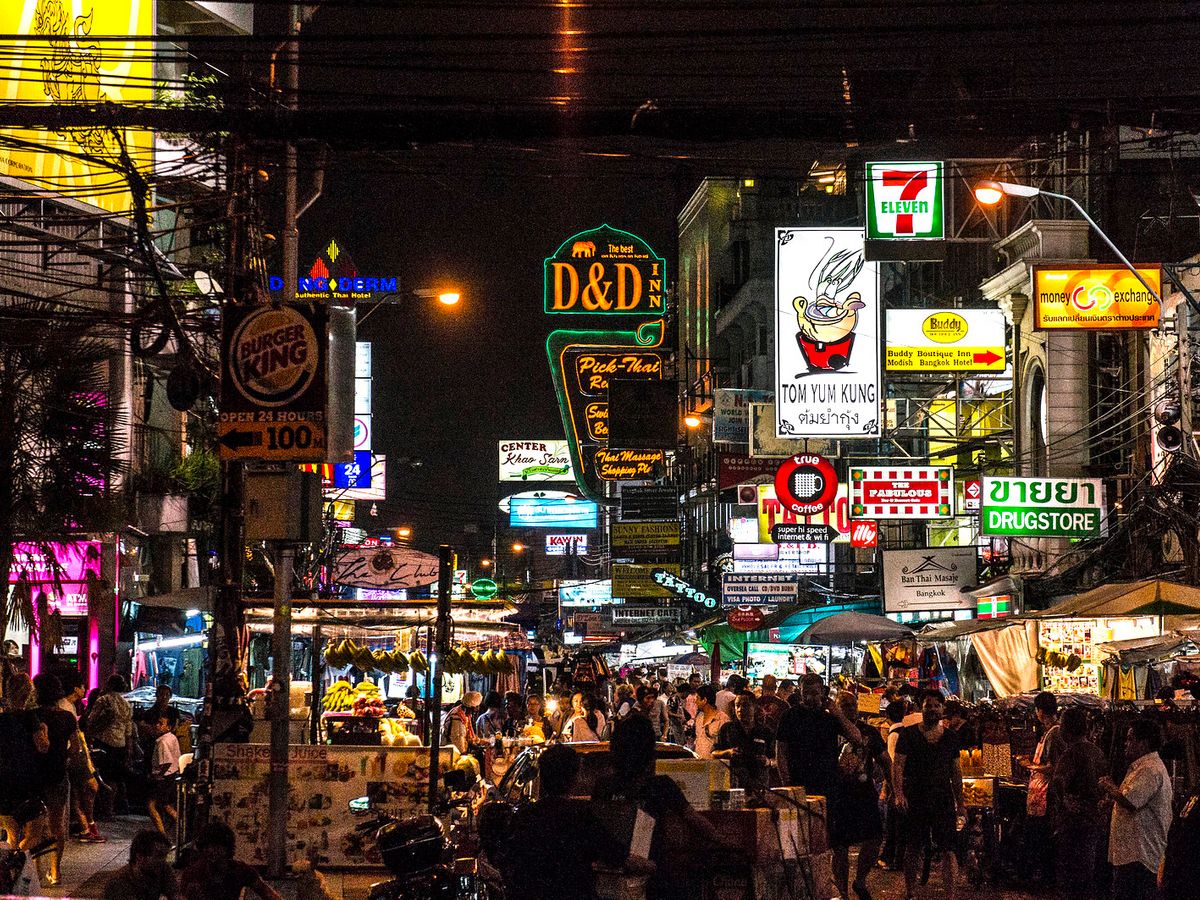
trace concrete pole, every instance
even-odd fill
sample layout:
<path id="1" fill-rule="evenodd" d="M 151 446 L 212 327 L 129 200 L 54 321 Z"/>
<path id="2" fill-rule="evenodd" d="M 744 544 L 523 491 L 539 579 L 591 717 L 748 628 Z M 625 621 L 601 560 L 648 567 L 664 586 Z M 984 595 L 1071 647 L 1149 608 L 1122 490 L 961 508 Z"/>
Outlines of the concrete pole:
<path id="1" fill-rule="evenodd" d="M 291 649 L 291 588 L 294 550 L 292 546 L 280 543 L 276 550 L 272 647 L 273 653 L 271 734 L 268 809 L 268 871 L 271 877 L 282 877 L 287 867 L 287 849 L 290 701 Z"/>
<path id="2" fill-rule="evenodd" d="M 435 814 L 440 790 L 440 716 L 442 701 L 442 675 L 449 646 L 449 637 L 452 582 L 453 578 L 454 554 L 452 547 L 444 544 L 439 547 L 439 569 L 437 613 L 435 632 L 436 659 L 430 661 L 430 675 L 433 685 L 430 702 L 429 718 L 431 723 L 429 740 L 430 756 L 428 795 L 428 808 L 431 815 Z"/>

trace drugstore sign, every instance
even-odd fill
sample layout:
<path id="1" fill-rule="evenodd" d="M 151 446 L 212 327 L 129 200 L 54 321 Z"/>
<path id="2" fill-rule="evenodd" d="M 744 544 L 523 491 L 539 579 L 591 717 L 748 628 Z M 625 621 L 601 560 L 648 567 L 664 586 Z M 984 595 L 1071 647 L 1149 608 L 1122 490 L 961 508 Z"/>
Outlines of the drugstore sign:
<path id="1" fill-rule="evenodd" d="M 1089 538 L 1101 536 L 1106 529 L 1103 482 L 1099 479 L 994 477 L 986 475 L 983 479 L 982 530 L 983 535 Z"/>
<path id="2" fill-rule="evenodd" d="M 942 239 L 944 235 L 943 196 L 943 162 L 909 162 L 870 162 L 866 164 L 867 239 Z"/>
<path id="3" fill-rule="evenodd" d="M 1158 327 L 1161 314 L 1160 304 L 1131 271 L 1123 266 L 1096 266 L 1085 269 L 1060 269 L 1039 267 L 1033 269 L 1033 292 L 1035 304 L 1035 327 L 1042 330 L 1059 329 L 1087 329 L 1110 330 L 1149 329 Z M 1161 297 L 1161 267 L 1138 267 L 1140 277 Z"/>

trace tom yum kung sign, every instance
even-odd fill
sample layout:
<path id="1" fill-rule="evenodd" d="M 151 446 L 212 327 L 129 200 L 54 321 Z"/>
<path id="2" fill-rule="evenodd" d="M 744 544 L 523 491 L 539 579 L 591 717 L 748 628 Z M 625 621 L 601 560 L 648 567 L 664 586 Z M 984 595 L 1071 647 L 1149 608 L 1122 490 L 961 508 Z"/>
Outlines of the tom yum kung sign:
<path id="1" fill-rule="evenodd" d="M 544 264 L 544 307 L 546 313 L 559 314 L 662 316 L 665 310 L 666 263 L 644 240 L 628 232 L 604 225 L 568 238 Z"/>
<path id="2" fill-rule="evenodd" d="M 985 476 L 983 480 L 982 517 L 982 534 L 987 535 L 1089 538 L 1101 536 L 1106 530 L 1103 482 L 1098 479 L 994 477 Z"/>
<path id="3" fill-rule="evenodd" d="M 776 430 L 778 437 L 876 438 L 881 432 L 880 397 L 880 321 L 877 265 L 864 260 L 864 241 L 862 229 L 826 229 L 776 228 Z"/>

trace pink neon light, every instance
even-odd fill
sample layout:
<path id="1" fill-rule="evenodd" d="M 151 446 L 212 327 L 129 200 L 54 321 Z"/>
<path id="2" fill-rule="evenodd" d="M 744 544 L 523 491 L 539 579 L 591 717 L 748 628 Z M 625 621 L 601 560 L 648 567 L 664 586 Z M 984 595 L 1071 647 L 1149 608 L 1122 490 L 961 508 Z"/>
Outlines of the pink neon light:
<path id="1" fill-rule="evenodd" d="M 93 616 L 88 623 L 87 683 L 88 689 L 99 686 L 99 653 L 100 641 L 98 620 Z"/>

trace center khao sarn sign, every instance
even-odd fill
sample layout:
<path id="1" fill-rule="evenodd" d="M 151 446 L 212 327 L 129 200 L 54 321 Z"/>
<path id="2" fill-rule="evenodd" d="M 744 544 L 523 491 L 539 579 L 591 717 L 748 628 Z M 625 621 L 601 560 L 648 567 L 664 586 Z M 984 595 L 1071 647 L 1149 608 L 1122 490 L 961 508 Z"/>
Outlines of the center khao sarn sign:
<path id="1" fill-rule="evenodd" d="M 665 306 L 666 264 L 643 239 L 624 231 L 603 225 L 597 228 L 579 233 L 563 242 L 552 256 L 544 260 L 544 308 L 546 313 L 565 314 L 617 315 L 655 317 L 664 316 Z"/>

